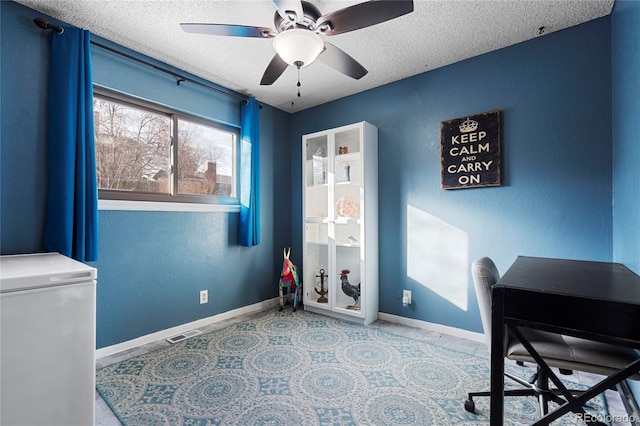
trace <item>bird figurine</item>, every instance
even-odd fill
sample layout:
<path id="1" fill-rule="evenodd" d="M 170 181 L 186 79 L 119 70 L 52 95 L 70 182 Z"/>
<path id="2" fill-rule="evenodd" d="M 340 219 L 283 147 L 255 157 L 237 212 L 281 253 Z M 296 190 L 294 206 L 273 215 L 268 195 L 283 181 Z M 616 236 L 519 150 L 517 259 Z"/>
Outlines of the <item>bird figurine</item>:
<path id="1" fill-rule="evenodd" d="M 359 309 L 357 305 L 361 292 L 361 282 L 356 286 L 349 283 L 347 274 L 351 273 L 349 269 L 342 269 L 340 276 L 341 282 L 341 286 L 343 291 L 346 295 L 351 297 L 354 299 L 355 303 L 352 305 L 347 306 L 347 309 Z"/>

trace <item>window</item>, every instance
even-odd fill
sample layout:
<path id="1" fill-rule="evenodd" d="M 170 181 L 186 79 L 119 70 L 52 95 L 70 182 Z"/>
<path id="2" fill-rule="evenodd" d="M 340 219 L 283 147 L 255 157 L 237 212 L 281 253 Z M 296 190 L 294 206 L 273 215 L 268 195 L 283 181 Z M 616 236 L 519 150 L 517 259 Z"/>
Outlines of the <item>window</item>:
<path id="1" fill-rule="evenodd" d="M 238 204 L 237 183 L 237 169 L 239 129 L 162 107 L 101 89 L 94 89 L 94 120 L 97 178 L 100 199 L 211 204 Z"/>

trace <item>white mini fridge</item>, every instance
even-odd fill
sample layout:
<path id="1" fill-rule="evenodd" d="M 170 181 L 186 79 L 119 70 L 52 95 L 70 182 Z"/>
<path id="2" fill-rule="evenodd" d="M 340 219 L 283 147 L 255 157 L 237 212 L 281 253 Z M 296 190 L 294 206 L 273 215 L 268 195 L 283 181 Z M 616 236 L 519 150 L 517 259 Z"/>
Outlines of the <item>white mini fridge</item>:
<path id="1" fill-rule="evenodd" d="M 35 426 L 74 425 L 85 426 L 94 424 L 95 384 L 95 343 L 96 269 L 57 253 L 0 256 L 0 425 L 12 426 L 29 425 Z"/>

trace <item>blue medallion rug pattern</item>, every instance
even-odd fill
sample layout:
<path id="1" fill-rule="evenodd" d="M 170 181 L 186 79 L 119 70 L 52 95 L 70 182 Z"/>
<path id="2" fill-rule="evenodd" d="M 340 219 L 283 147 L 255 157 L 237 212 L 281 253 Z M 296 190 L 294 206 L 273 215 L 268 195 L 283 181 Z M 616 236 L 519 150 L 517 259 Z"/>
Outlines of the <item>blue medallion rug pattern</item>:
<path id="1" fill-rule="evenodd" d="M 166 348 L 120 362 L 97 371 L 97 389 L 123 424 L 128 426 L 177 425 L 203 426 L 216 425 L 416 425 L 425 426 L 448 425 L 483 425 L 489 422 L 488 398 L 476 398 L 476 414 L 466 412 L 463 407 L 468 391 L 489 389 L 489 360 L 387 332 L 299 310 L 295 313 L 271 311 L 223 329 L 199 335 Z M 529 424 L 539 416 L 536 399 L 529 397 L 505 398 L 505 425 Z M 584 424 L 569 414 L 553 424 L 559 425 Z M 601 397 L 591 400 L 596 415 L 605 413 Z M 509 366 L 516 375 L 519 368 Z"/>

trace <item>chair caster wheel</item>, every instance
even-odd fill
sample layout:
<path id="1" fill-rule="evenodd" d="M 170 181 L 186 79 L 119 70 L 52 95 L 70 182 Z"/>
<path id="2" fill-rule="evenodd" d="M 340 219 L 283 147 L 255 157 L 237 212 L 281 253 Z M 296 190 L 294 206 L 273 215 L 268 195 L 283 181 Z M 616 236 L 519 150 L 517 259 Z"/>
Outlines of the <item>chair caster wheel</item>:
<path id="1" fill-rule="evenodd" d="M 279 312 L 283 311 L 284 308 L 281 306 L 279 308 Z"/>
<path id="2" fill-rule="evenodd" d="M 473 400 L 469 399 L 468 398 L 465 402 L 464 407 L 466 411 L 471 413 L 475 413 L 475 403 Z"/>

